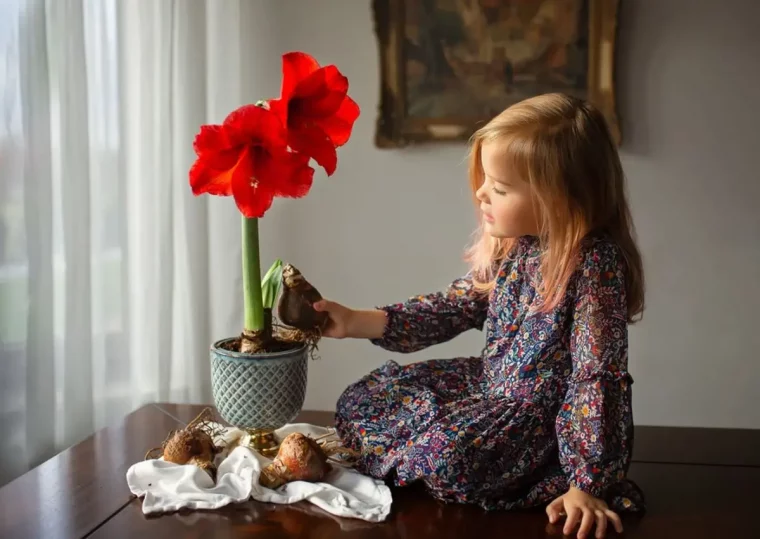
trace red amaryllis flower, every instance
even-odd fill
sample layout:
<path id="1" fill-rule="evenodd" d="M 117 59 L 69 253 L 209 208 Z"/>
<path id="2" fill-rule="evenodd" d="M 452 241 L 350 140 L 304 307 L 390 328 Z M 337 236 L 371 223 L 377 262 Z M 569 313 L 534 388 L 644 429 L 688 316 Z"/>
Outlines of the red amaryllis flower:
<path id="1" fill-rule="evenodd" d="M 321 68 L 316 60 L 307 54 L 299 52 L 283 54 L 283 79 L 280 99 L 269 100 L 270 109 L 278 115 L 288 129 L 288 143 L 292 149 L 306 154 L 315 159 L 325 170 L 329 176 L 334 172 L 337 164 L 336 148 L 346 143 L 350 137 L 353 125 L 360 113 L 358 105 L 347 95 L 348 81 L 333 64 Z"/>
<path id="2" fill-rule="evenodd" d="M 233 196 L 241 213 L 247 217 L 262 217 L 270 207 L 275 196 L 294 198 L 305 196 L 311 187 L 314 170 L 308 166 L 309 156 L 289 151 L 287 147 L 287 133 L 282 123 L 274 113 L 256 105 L 246 105 L 230 113 L 221 125 L 203 125 L 193 142 L 197 158 L 190 171 L 190 182 L 194 195 L 205 193 L 224 196 Z"/>

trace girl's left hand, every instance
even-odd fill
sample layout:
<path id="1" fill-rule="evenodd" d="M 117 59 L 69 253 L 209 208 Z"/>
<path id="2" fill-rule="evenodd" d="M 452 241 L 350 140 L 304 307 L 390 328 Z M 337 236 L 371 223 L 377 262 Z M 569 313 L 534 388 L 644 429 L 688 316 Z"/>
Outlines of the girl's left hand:
<path id="1" fill-rule="evenodd" d="M 557 523 L 562 515 L 568 515 L 562 532 L 566 535 L 570 535 L 580 522 L 580 527 L 577 537 L 583 539 L 587 538 L 596 522 L 596 538 L 605 538 L 608 520 L 612 522 L 615 529 L 618 533 L 623 533 L 623 527 L 619 516 L 609 508 L 607 504 L 602 500 L 594 497 L 572 486 L 567 493 L 559 497 L 549 504 L 546 510 L 549 520 L 552 524 Z"/>

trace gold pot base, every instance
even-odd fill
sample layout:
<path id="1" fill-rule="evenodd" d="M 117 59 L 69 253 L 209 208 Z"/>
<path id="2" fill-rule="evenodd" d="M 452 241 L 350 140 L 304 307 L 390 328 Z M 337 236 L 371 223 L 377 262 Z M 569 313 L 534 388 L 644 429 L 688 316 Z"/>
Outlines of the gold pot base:
<path id="1" fill-rule="evenodd" d="M 250 436 L 249 448 L 268 458 L 274 458 L 279 450 L 279 443 L 274 434 L 274 429 L 258 428 L 254 429 L 245 429 Z"/>

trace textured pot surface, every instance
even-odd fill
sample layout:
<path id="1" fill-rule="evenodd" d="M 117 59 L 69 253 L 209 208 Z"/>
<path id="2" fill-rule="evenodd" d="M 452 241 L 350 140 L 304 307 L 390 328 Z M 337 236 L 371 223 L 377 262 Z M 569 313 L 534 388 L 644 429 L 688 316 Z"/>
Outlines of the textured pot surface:
<path id="1" fill-rule="evenodd" d="M 223 345 L 235 339 L 225 339 L 214 343 L 210 351 L 213 398 L 217 409 L 222 418 L 230 424 L 242 428 L 276 428 L 293 421 L 301 410 L 304 402 L 306 389 L 308 368 L 308 356 L 306 344 L 296 349 L 281 352 L 257 354 L 245 354 L 224 349 Z"/>

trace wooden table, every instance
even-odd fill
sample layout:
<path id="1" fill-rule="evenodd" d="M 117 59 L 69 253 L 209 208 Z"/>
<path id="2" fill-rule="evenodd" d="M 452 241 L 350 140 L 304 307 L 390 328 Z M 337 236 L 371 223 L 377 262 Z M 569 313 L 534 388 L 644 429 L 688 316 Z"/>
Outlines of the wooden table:
<path id="1" fill-rule="evenodd" d="M 129 466 L 141 459 L 147 449 L 159 444 L 170 430 L 193 419 L 203 407 L 198 406 L 159 404 L 146 406 L 127 416 L 120 424 L 106 428 L 0 489 L 0 537 L 13 539 L 64 538 L 179 537 L 183 538 L 238 537 L 287 538 L 436 538 L 472 537 L 498 530 L 498 537 L 530 538 L 561 537 L 561 527 L 549 525 L 542 510 L 512 513 L 487 513 L 475 507 L 439 504 L 414 487 L 395 489 L 392 513 L 386 522 L 378 524 L 336 518 L 305 502 L 289 506 L 279 506 L 251 501 L 212 512 L 187 512 L 147 518 L 141 513 L 141 501 L 130 494 L 124 477 Z M 648 427 L 637 427 L 634 461 L 630 474 L 646 492 L 650 509 L 644 517 L 624 517 L 625 538 L 669 538 L 760 537 L 760 524 L 755 522 L 760 481 L 760 431 Z M 330 412 L 304 412 L 297 420 L 324 425 L 332 423 Z"/>

